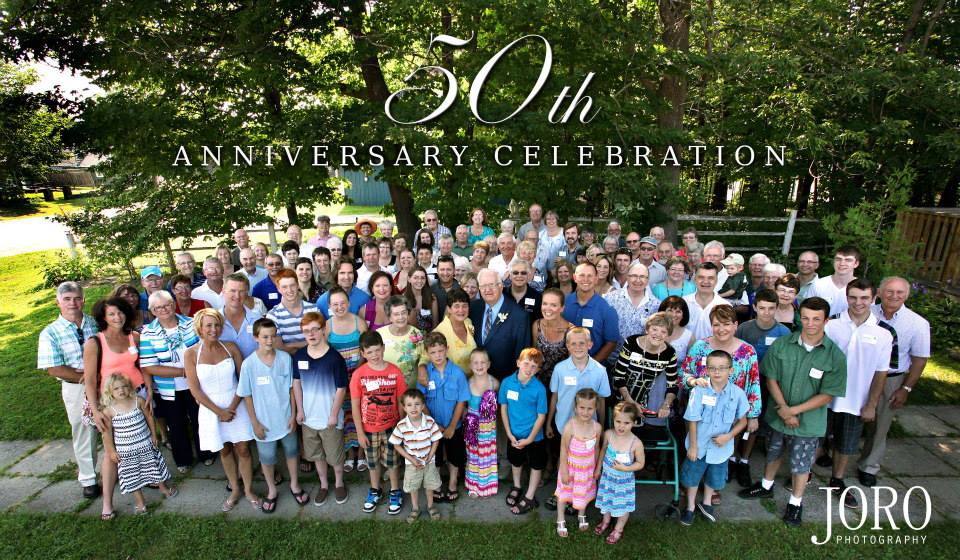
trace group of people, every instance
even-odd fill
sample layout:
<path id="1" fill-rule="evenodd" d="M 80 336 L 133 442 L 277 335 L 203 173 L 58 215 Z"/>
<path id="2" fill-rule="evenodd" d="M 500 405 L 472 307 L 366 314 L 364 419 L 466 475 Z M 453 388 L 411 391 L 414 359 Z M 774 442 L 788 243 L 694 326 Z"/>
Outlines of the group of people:
<path id="1" fill-rule="evenodd" d="M 831 485 L 849 508 L 860 506 L 843 481 L 853 456 L 861 485 L 875 485 L 892 417 L 906 402 L 930 355 L 929 323 L 906 306 L 911 286 L 901 277 L 886 278 L 877 286 L 855 275 L 861 256 L 854 246 L 835 249 L 832 274 L 820 278 L 817 253 L 801 253 L 794 274 L 759 252 L 745 259 L 716 241 L 701 244 L 694 229 L 683 232 L 678 250 L 658 226 L 643 235 L 610 222 L 602 239 L 534 203 L 525 224 L 504 220 L 496 237 L 481 208 L 451 231 L 431 209 L 413 238 L 392 234 L 392 223 L 361 220 L 341 237 L 331 235 L 329 217 L 318 216 L 316 235 L 304 241 L 302 229 L 292 225 L 278 254 L 252 245 L 245 230 L 235 232 L 236 249 L 219 250 L 198 269 L 191 253 L 181 253 L 167 285 L 159 266 L 141 270 L 142 292 L 126 284 L 85 313 L 82 287 L 70 281 L 56 289 L 61 315 L 40 334 L 38 366 L 61 381 L 84 496 L 97 497 L 96 432 L 102 433 L 107 452 L 101 466 L 104 520 L 114 517 L 112 497 L 119 477 L 121 492 L 134 492 L 140 513 L 144 485 L 158 485 L 169 498 L 175 495 L 159 445 L 168 444 L 180 472 L 219 456 L 229 484 L 223 512 L 244 501 L 267 514 L 275 511 L 281 480 L 275 468 L 282 447 L 292 499 L 302 506 L 312 501 L 299 480 L 315 468 L 319 483 L 313 504 L 350 499 L 343 473 L 368 471 L 370 485 L 361 507 L 370 513 L 386 500 L 388 514 L 400 514 L 406 493 L 412 505 L 407 520 L 439 516 L 434 503 L 459 499 L 461 485 L 472 498 L 495 496 L 501 480 L 510 482 L 505 499 L 511 513 L 522 514 L 541 506 L 535 494 L 545 480 L 556 478 L 556 491 L 544 505 L 557 511 L 557 534 L 567 536 L 566 515 L 578 515 L 578 530 L 589 530 L 585 509 L 594 501 L 604 518 L 594 531 L 616 544 L 636 503 L 634 479 L 649 461 L 642 442 L 674 437 L 685 458 L 679 476 L 685 494 L 680 521 L 689 526 L 697 514 L 711 523 L 727 480 L 735 478 L 745 499 L 773 496 L 775 476 L 784 458 L 789 465 L 787 524 L 800 524 L 804 492 L 813 462 L 832 469 Z M 765 441 L 766 461 L 760 481 L 752 480 L 748 463 L 757 440 Z M 254 446 L 268 488 L 265 497 L 253 492 Z M 390 492 L 380 488 L 385 468 Z"/>

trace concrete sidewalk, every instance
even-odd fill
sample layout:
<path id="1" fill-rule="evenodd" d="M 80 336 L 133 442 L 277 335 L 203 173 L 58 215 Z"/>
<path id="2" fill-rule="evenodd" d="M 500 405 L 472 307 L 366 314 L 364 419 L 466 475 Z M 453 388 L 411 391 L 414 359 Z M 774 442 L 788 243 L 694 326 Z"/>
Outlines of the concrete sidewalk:
<path id="1" fill-rule="evenodd" d="M 912 406 L 899 413 L 899 426 L 909 436 L 890 440 L 884 469 L 880 474 L 880 484 L 894 488 L 902 500 L 907 489 L 920 485 L 931 495 L 933 510 L 932 520 L 960 519 L 960 406 L 933 407 Z M 70 440 L 0 442 L 0 511 L 53 512 L 75 512 L 82 515 L 100 515 L 101 500 L 83 500 L 76 479 Z M 348 502 L 339 506 L 331 496 L 323 507 L 297 506 L 286 482 L 281 485 L 276 515 L 266 516 L 242 500 L 230 514 L 220 513 L 221 504 L 227 496 L 223 471 L 218 462 L 211 466 L 198 465 L 185 475 L 177 475 L 175 482 L 181 490 L 177 497 L 165 500 L 157 490 L 144 490 L 152 511 L 171 512 L 194 516 L 222 515 L 268 519 L 273 517 L 338 520 L 364 519 L 369 517 L 403 520 L 410 508 L 408 497 L 401 515 L 388 516 L 384 504 L 372 515 L 360 511 L 368 484 L 366 473 L 349 473 L 347 479 L 350 493 Z M 461 488 L 461 497 L 456 503 L 439 505 L 443 519 L 488 522 L 522 522 L 538 515 L 541 519 L 554 519 L 555 514 L 542 507 L 524 516 L 512 516 L 503 502 L 510 483 L 501 481 L 497 497 L 479 500 L 469 499 Z M 787 477 L 785 469 L 778 477 L 774 500 L 744 501 L 735 496 L 739 486 L 732 481 L 722 493 L 722 504 L 716 508 L 720 520 L 767 521 L 777 520 L 782 515 L 788 495 L 779 483 Z M 818 488 L 829 480 L 829 470 L 815 467 L 815 477 L 804 498 L 804 521 L 824 522 L 827 506 L 826 492 Z M 672 491 L 668 487 L 638 486 L 637 507 L 633 520 L 653 518 L 655 506 L 670 502 Z M 133 496 L 116 494 L 115 507 L 119 515 L 130 515 L 133 511 Z M 915 492 L 910 513 L 914 525 L 922 523 L 922 505 Z M 314 496 L 318 485 L 315 474 L 311 473 L 302 480 L 303 488 Z M 762 471 L 763 457 L 758 451 L 750 461 L 755 481 Z M 556 485 L 551 480 L 537 493 L 542 504 Z M 902 502 L 890 509 L 899 525 L 904 514 Z M 265 494 L 266 486 L 258 474 L 254 488 L 261 496 Z M 836 522 L 840 519 L 836 498 L 832 498 L 831 511 Z M 599 518 L 599 512 L 591 506 L 588 510 L 593 523 Z M 846 514 L 855 524 L 862 510 L 858 510 Z M 869 513 L 873 511 L 873 494 L 867 489 Z M 849 485 L 857 485 L 855 470 L 846 480 Z M 167 461 L 173 471 L 174 462 L 167 451 Z"/>

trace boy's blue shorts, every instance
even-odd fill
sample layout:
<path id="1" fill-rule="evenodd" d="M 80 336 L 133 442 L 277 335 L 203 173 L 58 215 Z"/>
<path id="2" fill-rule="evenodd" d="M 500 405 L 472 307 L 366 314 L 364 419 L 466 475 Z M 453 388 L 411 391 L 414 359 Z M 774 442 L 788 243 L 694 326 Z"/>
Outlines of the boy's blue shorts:
<path id="1" fill-rule="evenodd" d="M 682 465 L 680 472 L 680 484 L 687 488 L 697 488 L 702 478 L 705 485 L 715 490 L 719 490 L 723 489 L 726 483 L 728 471 L 727 460 L 719 464 L 708 464 L 705 456 L 696 461 L 692 461 L 687 458 Z"/>

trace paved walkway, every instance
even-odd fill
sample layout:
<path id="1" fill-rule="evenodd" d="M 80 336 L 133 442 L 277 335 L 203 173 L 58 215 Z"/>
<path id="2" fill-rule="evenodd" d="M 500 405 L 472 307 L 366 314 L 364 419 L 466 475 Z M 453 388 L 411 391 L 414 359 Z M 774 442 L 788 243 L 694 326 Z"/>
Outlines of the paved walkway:
<path id="1" fill-rule="evenodd" d="M 911 406 L 899 415 L 899 425 L 910 436 L 890 440 L 880 484 L 896 489 L 901 499 L 908 488 L 920 485 L 931 494 L 934 520 L 960 519 L 960 406 L 931 407 Z M 0 511 L 55 512 L 76 512 L 82 515 L 98 515 L 101 510 L 100 500 L 83 500 L 75 479 L 75 469 L 69 440 L 0 442 Z M 165 501 L 157 490 L 145 491 L 152 510 L 196 516 L 221 515 L 220 505 L 227 496 L 223 471 L 218 462 L 211 466 L 198 465 L 185 475 L 178 475 L 176 482 L 181 491 L 179 496 Z M 276 514 L 272 517 L 341 520 L 370 518 L 360 510 L 367 486 L 366 473 L 350 473 L 347 478 L 350 494 L 348 502 L 338 506 L 331 496 L 323 507 L 297 506 L 285 482 L 282 486 Z M 502 481 L 500 493 L 495 499 L 471 500 L 463 494 L 458 502 L 439 506 L 444 518 L 466 521 L 499 522 L 523 522 L 538 514 L 541 519 L 552 519 L 554 513 L 542 508 L 526 516 L 510 516 L 503 502 L 507 488 Z M 732 483 L 723 493 L 723 502 L 717 509 L 718 517 L 727 520 L 775 520 L 782 514 L 788 495 L 778 483 L 774 500 L 744 501 L 736 496 L 737 484 Z M 804 520 L 823 521 L 826 514 L 826 493 L 816 486 L 829 480 L 829 471 L 815 466 L 815 483 L 810 486 L 804 501 Z M 671 493 L 666 487 L 638 486 L 638 519 L 652 518 L 655 506 L 670 501 Z M 268 518 L 242 501 L 228 516 Z M 118 495 L 115 502 L 119 514 L 131 514 L 133 509 L 132 497 Z M 914 495 L 910 514 L 916 526 L 923 522 L 919 495 Z M 372 517 L 403 520 L 409 508 L 409 501 L 402 516 L 388 516 L 384 505 Z M 312 473 L 302 485 L 314 496 L 319 484 Z M 760 475 L 763 459 L 758 452 L 751 463 L 754 479 Z M 897 504 L 891 510 L 899 525 L 903 515 L 902 504 Z M 553 488 L 551 481 L 538 494 L 542 502 Z M 259 477 L 255 483 L 255 490 L 263 495 L 267 487 Z M 831 508 L 832 516 L 840 520 L 835 498 Z M 856 486 L 856 476 L 848 476 L 847 483 Z M 589 511 L 592 519 L 600 516 L 592 506 Z M 870 512 L 874 501 L 872 493 L 868 492 Z M 849 518 L 858 520 L 860 512 L 856 512 Z M 168 465 L 174 465 L 167 451 Z M 786 477 L 785 470 L 777 481 Z"/>
<path id="2" fill-rule="evenodd" d="M 61 249 L 66 250 L 68 246 L 65 226 L 46 217 L 31 217 L 4 221 L 0 221 L 0 257 L 15 255 L 28 252 L 52 249 Z"/>

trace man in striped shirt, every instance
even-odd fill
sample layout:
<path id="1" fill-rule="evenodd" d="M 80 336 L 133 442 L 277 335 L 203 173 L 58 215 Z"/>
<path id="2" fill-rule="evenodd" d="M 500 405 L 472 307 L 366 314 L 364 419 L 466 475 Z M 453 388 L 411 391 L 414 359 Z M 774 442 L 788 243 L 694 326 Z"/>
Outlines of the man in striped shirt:
<path id="1" fill-rule="evenodd" d="M 313 311 L 318 311 L 315 304 L 303 300 L 295 271 L 288 269 L 284 269 L 278 273 L 276 280 L 278 289 L 281 295 L 281 301 L 267 313 L 267 317 L 277 324 L 277 334 L 280 339 L 277 349 L 293 354 L 299 349 L 307 345 L 300 323 L 305 313 Z"/>

